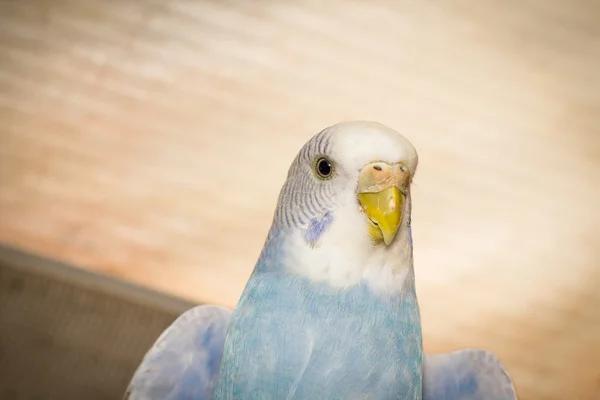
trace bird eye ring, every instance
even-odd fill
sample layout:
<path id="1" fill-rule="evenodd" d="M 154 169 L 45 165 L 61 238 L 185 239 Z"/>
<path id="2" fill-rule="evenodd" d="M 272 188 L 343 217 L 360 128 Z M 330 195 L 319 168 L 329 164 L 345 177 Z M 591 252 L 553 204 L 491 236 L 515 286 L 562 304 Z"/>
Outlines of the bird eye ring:
<path id="1" fill-rule="evenodd" d="M 326 180 L 331 178 L 333 174 L 334 169 L 334 165 L 332 161 L 326 157 L 322 156 L 316 158 L 313 164 L 313 171 L 317 177 L 322 180 Z"/>

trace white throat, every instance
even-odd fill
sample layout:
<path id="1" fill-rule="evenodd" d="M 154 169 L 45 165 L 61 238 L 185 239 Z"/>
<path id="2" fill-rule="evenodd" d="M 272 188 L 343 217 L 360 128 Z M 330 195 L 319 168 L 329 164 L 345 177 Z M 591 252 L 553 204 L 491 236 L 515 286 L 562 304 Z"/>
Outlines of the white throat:
<path id="1" fill-rule="evenodd" d="M 374 245 L 368 235 L 367 221 L 355 201 L 350 200 L 337 209 L 332 222 L 319 240 L 312 246 L 307 244 L 302 230 L 295 231 L 288 240 L 285 251 L 289 267 L 297 273 L 316 281 L 325 282 L 336 288 L 346 288 L 364 281 L 377 292 L 398 292 L 402 290 L 408 273 L 412 268 L 412 252 L 408 237 L 407 222 L 403 221 L 402 225 L 394 241 L 390 246 Z"/>

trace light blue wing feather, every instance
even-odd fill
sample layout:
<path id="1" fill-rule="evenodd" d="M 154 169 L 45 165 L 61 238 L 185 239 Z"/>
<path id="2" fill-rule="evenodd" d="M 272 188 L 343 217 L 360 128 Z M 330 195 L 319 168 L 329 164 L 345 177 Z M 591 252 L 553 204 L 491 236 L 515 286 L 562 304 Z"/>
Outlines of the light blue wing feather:
<path id="1" fill-rule="evenodd" d="M 202 305 L 192 308 L 181 315 L 165 330 L 145 356 L 135 373 L 123 398 L 125 400 L 207 400 L 213 398 L 214 390 L 218 378 L 225 337 L 231 314 L 229 310 L 219 307 Z"/>
<path id="2" fill-rule="evenodd" d="M 488 351 L 472 349 L 465 349 L 444 354 L 430 355 L 425 355 L 424 360 L 423 383 L 423 400 L 517 400 L 516 394 L 512 380 L 497 357 Z"/>

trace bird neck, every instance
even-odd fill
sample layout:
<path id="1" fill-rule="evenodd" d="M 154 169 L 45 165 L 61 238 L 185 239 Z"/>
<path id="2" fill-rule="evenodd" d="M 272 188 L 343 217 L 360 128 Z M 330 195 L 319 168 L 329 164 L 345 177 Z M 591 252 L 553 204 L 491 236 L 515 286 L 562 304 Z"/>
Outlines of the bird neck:
<path id="1" fill-rule="evenodd" d="M 297 229 L 271 229 L 260 258 L 255 268 L 255 273 L 264 272 L 289 273 L 303 276 L 313 281 L 326 284 L 339 289 L 365 284 L 375 292 L 394 293 L 414 289 L 413 255 L 409 227 L 400 230 L 391 246 L 375 245 L 368 240 L 341 226 L 336 227 L 333 223 L 330 229 L 317 246 L 308 245 L 305 240 L 305 232 Z"/>

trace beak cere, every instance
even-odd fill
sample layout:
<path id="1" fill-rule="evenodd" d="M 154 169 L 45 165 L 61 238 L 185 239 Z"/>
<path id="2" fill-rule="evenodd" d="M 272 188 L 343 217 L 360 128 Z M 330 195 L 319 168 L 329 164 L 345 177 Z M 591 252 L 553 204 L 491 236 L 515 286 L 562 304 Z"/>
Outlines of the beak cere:
<path id="1" fill-rule="evenodd" d="M 403 163 L 390 164 L 383 162 L 376 162 L 366 166 L 360 171 L 357 196 L 362 208 L 369 220 L 369 234 L 375 243 L 384 242 L 386 246 L 391 244 L 396 236 L 402 220 L 405 198 L 411 174 Z"/>

